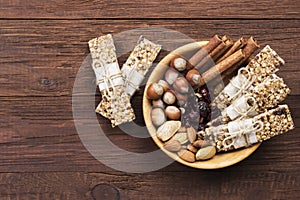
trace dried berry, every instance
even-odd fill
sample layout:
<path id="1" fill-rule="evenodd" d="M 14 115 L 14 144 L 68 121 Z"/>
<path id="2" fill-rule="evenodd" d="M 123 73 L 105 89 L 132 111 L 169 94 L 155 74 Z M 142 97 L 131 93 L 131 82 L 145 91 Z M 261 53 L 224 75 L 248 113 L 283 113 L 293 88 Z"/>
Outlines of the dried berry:
<path id="1" fill-rule="evenodd" d="M 200 89 L 200 93 L 205 101 L 208 103 L 211 103 L 211 100 L 210 95 L 208 91 L 207 87 L 201 87 Z"/>
<path id="2" fill-rule="evenodd" d="M 199 112 L 200 112 L 200 116 L 205 118 L 206 120 L 209 114 L 210 114 L 210 110 L 209 106 L 206 102 L 202 101 L 201 100 L 198 104 Z"/>

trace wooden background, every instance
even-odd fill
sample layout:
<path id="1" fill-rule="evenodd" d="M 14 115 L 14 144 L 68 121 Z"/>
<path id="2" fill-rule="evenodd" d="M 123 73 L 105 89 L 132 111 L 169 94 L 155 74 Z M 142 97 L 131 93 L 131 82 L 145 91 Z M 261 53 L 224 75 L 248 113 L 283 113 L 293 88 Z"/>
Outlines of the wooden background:
<path id="1" fill-rule="evenodd" d="M 165 1 L 157 0 L 143 2 L 138 0 L 103 0 L 85 1 L 73 0 L 24 0 L 0 0 L 0 7 L 0 123 L 0 199 L 70 199 L 74 200 L 95 199 L 247 199 L 300 199 L 300 110 L 299 52 L 300 36 L 300 4 L 290 0 L 264 0 L 255 2 L 248 0 L 243 1 L 233 0 L 200 1 L 190 0 Z M 72 89 L 76 74 L 83 60 L 88 54 L 87 40 L 106 33 L 116 34 L 130 29 L 151 26 L 161 26 L 181 32 L 196 40 L 207 40 L 215 34 L 227 34 L 236 40 L 242 35 L 256 37 L 262 45 L 269 44 L 286 60 L 286 64 L 279 73 L 293 91 L 286 101 L 290 106 L 296 126 L 295 130 L 266 142 L 250 157 L 234 166 L 218 170 L 197 170 L 186 167 L 178 163 L 174 163 L 160 170 L 143 174 L 131 174 L 117 171 L 105 166 L 91 156 L 81 142 L 75 129 L 72 114 Z M 117 128 L 111 129 L 105 125 L 106 120 L 99 116 L 99 122 L 105 127 L 111 140 L 120 147 L 133 152 L 146 152 L 157 149 L 151 139 L 139 139 L 126 135 Z M 141 99 L 142 91 L 139 91 L 133 101 L 138 116 L 137 123 L 143 124 L 141 108 Z M 118 159 L 117 156 L 110 159 Z"/>

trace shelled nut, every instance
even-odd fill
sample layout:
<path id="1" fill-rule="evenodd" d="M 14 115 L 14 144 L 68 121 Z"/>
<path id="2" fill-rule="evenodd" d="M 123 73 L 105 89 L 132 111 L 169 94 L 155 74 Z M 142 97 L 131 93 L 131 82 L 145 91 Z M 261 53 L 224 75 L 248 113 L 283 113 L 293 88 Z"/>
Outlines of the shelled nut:
<path id="1" fill-rule="evenodd" d="M 178 55 L 177 55 L 171 60 L 170 65 L 170 66 L 178 70 L 179 71 L 184 71 L 187 67 L 187 61 L 182 57 Z"/>
<path id="2" fill-rule="evenodd" d="M 165 121 L 166 123 L 166 117 L 163 109 L 161 108 L 154 108 L 153 110 L 152 108 L 151 115 L 152 122 L 155 126 L 159 126 L 162 125 Z"/>
<path id="3" fill-rule="evenodd" d="M 201 76 L 198 70 L 194 69 L 190 70 L 189 71 L 186 75 L 186 78 L 189 83 L 193 86 L 199 83 L 199 82 L 201 78 Z"/>
<path id="4" fill-rule="evenodd" d="M 177 153 L 180 158 L 188 162 L 195 162 L 195 157 L 194 153 L 193 153 L 190 151 L 182 149 L 183 150 L 181 150 Z"/>
<path id="5" fill-rule="evenodd" d="M 216 153 L 216 148 L 213 146 L 209 146 L 199 149 L 197 153 L 196 154 L 196 160 L 207 160 L 213 157 Z"/>
<path id="6" fill-rule="evenodd" d="M 165 74 L 165 79 L 168 83 L 168 84 L 172 85 L 176 79 L 177 79 L 179 75 L 178 72 L 177 72 L 173 69 L 171 68 L 167 70 Z"/>
<path id="7" fill-rule="evenodd" d="M 196 140 L 197 136 L 197 133 L 195 129 L 191 126 L 192 127 L 188 127 L 187 130 L 187 136 L 190 143 L 192 143 Z"/>
<path id="8" fill-rule="evenodd" d="M 177 104 L 180 106 L 182 106 L 187 102 L 188 98 L 187 94 L 182 94 L 178 92 L 175 91 L 175 95 L 177 100 Z"/>
<path id="9" fill-rule="evenodd" d="M 169 87 L 170 87 L 168 83 L 169 82 L 167 82 L 164 80 L 160 80 L 159 79 L 158 84 L 162 86 L 165 93 L 168 89 L 169 91 Z"/>
<path id="10" fill-rule="evenodd" d="M 147 94 L 146 92 L 148 99 L 159 99 L 162 95 L 164 91 L 162 86 L 156 83 L 152 83 L 148 86 L 147 90 Z"/>
<path id="11" fill-rule="evenodd" d="M 175 133 L 173 137 L 172 136 L 171 140 L 176 140 L 180 142 L 182 144 L 184 144 L 188 142 L 187 133 L 185 132 L 179 132 Z"/>
<path id="12" fill-rule="evenodd" d="M 187 146 L 187 150 L 188 150 L 194 153 L 197 153 L 198 149 L 193 146 L 192 144 L 188 144 Z"/>
<path id="13" fill-rule="evenodd" d="M 161 108 L 164 109 L 165 107 L 164 102 L 160 99 L 156 99 L 158 100 L 152 100 L 152 106 L 155 107 Z"/>
<path id="14" fill-rule="evenodd" d="M 168 106 L 167 108 L 166 106 L 165 112 L 168 118 L 174 120 L 180 119 L 181 113 L 179 109 L 175 106 Z"/>
<path id="15" fill-rule="evenodd" d="M 163 100 L 166 104 L 170 105 L 175 103 L 176 99 L 175 93 L 171 90 L 168 90 L 168 91 L 164 93 L 163 98 Z"/>
<path id="16" fill-rule="evenodd" d="M 192 143 L 194 147 L 199 148 L 201 148 L 209 145 L 209 141 L 200 139 L 197 140 Z"/>
<path id="17" fill-rule="evenodd" d="M 169 151 L 176 152 L 180 150 L 181 149 L 181 145 L 179 141 L 175 140 L 171 140 L 169 141 L 165 143 L 164 143 L 163 147 L 167 150 Z"/>
<path id="18" fill-rule="evenodd" d="M 177 131 L 181 126 L 181 122 L 180 121 L 176 121 L 170 120 L 172 121 L 167 121 L 163 124 L 157 129 L 157 136 L 160 140 L 164 142 L 170 139 Z"/>
<path id="19" fill-rule="evenodd" d="M 189 84 L 187 80 L 183 77 L 180 77 L 176 79 L 173 84 L 174 90 L 180 93 L 181 93 L 185 94 L 188 93 L 189 89 Z"/>

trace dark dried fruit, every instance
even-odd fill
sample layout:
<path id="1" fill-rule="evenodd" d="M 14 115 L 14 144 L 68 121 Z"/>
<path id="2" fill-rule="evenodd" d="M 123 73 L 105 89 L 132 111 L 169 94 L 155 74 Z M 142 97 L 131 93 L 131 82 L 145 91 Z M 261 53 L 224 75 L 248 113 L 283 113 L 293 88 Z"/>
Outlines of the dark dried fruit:
<path id="1" fill-rule="evenodd" d="M 200 116 L 205 118 L 206 120 L 207 118 L 210 113 L 210 109 L 209 105 L 205 102 L 204 101 L 200 101 L 198 104 L 199 112 L 200 112 Z"/>
<path id="2" fill-rule="evenodd" d="M 201 87 L 200 89 L 200 93 L 205 101 L 208 103 L 211 103 L 211 98 L 209 93 L 207 87 Z"/>

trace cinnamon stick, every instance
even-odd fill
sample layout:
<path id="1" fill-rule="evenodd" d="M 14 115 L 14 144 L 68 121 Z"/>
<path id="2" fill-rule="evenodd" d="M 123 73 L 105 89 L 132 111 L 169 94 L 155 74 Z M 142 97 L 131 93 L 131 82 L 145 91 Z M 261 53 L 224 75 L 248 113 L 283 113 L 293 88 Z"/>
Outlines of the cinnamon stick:
<path id="1" fill-rule="evenodd" d="M 238 50 L 242 48 L 247 44 L 247 40 L 243 37 L 242 37 L 234 43 L 231 47 L 222 57 L 217 60 L 217 63 L 221 62 L 223 60 Z"/>
<path id="2" fill-rule="evenodd" d="M 220 43 L 222 44 L 220 44 L 212 51 L 210 55 L 211 55 L 212 59 L 216 62 L 219 57 L 222 56 L 223 53 L 230 48 L 233 44 L 233 42 L 231 38 L 230 37 L 225 35 L 225 36 L 222 37 L 222 41 L 224 41 Z"/>
<path id="3" fill-rule="evenodd" d="M 245 55 L 245 56 L 241 61 L 237 63 L 233 66 L 227 70 L 222 73 L 222 79 L 227 78 L 225 77 L 229 76 L 247 61 L 254 52 L 260 47 L 256 40 L 252 37 L 250 37 L 247 41 L 246 46 L 242 49 Z"/>
<path id="4" fill-rule="evenodd" d="M 217 35 L 215 35 L 215 36 L 211 38 L 209 42 L 196 53 L 189 59 L 189 63 L 194 66 L 195 66 L 208 54 L 221 43 L 222 39 Z"/>
<path id="5" fill-rule="evenodd" d="M 217 64 L 205 72 L 198 82 L 195 87 L 197 88 L 202 86 L 207 82 L 208 82 L 224 71 L 231 67 L 237 63 L 238 63 L 243 59 L 245 58 L 245 54 L 242 50 L 238 50 L 238 51 L 231 55 L 221 62 Z"/>
<path id="6" fill-rule="evenodd" d="M 207 70 L 214 65 L 217 59 L 218 58 L 229 48 L 233 45 L 233 42 L 230 37 L 229 37 L 225 35 L 225 36 L 222 37 L 222 39 L 221 43 L 200 61 L 195 67 L 198 70 L 205 71 Z"/>

